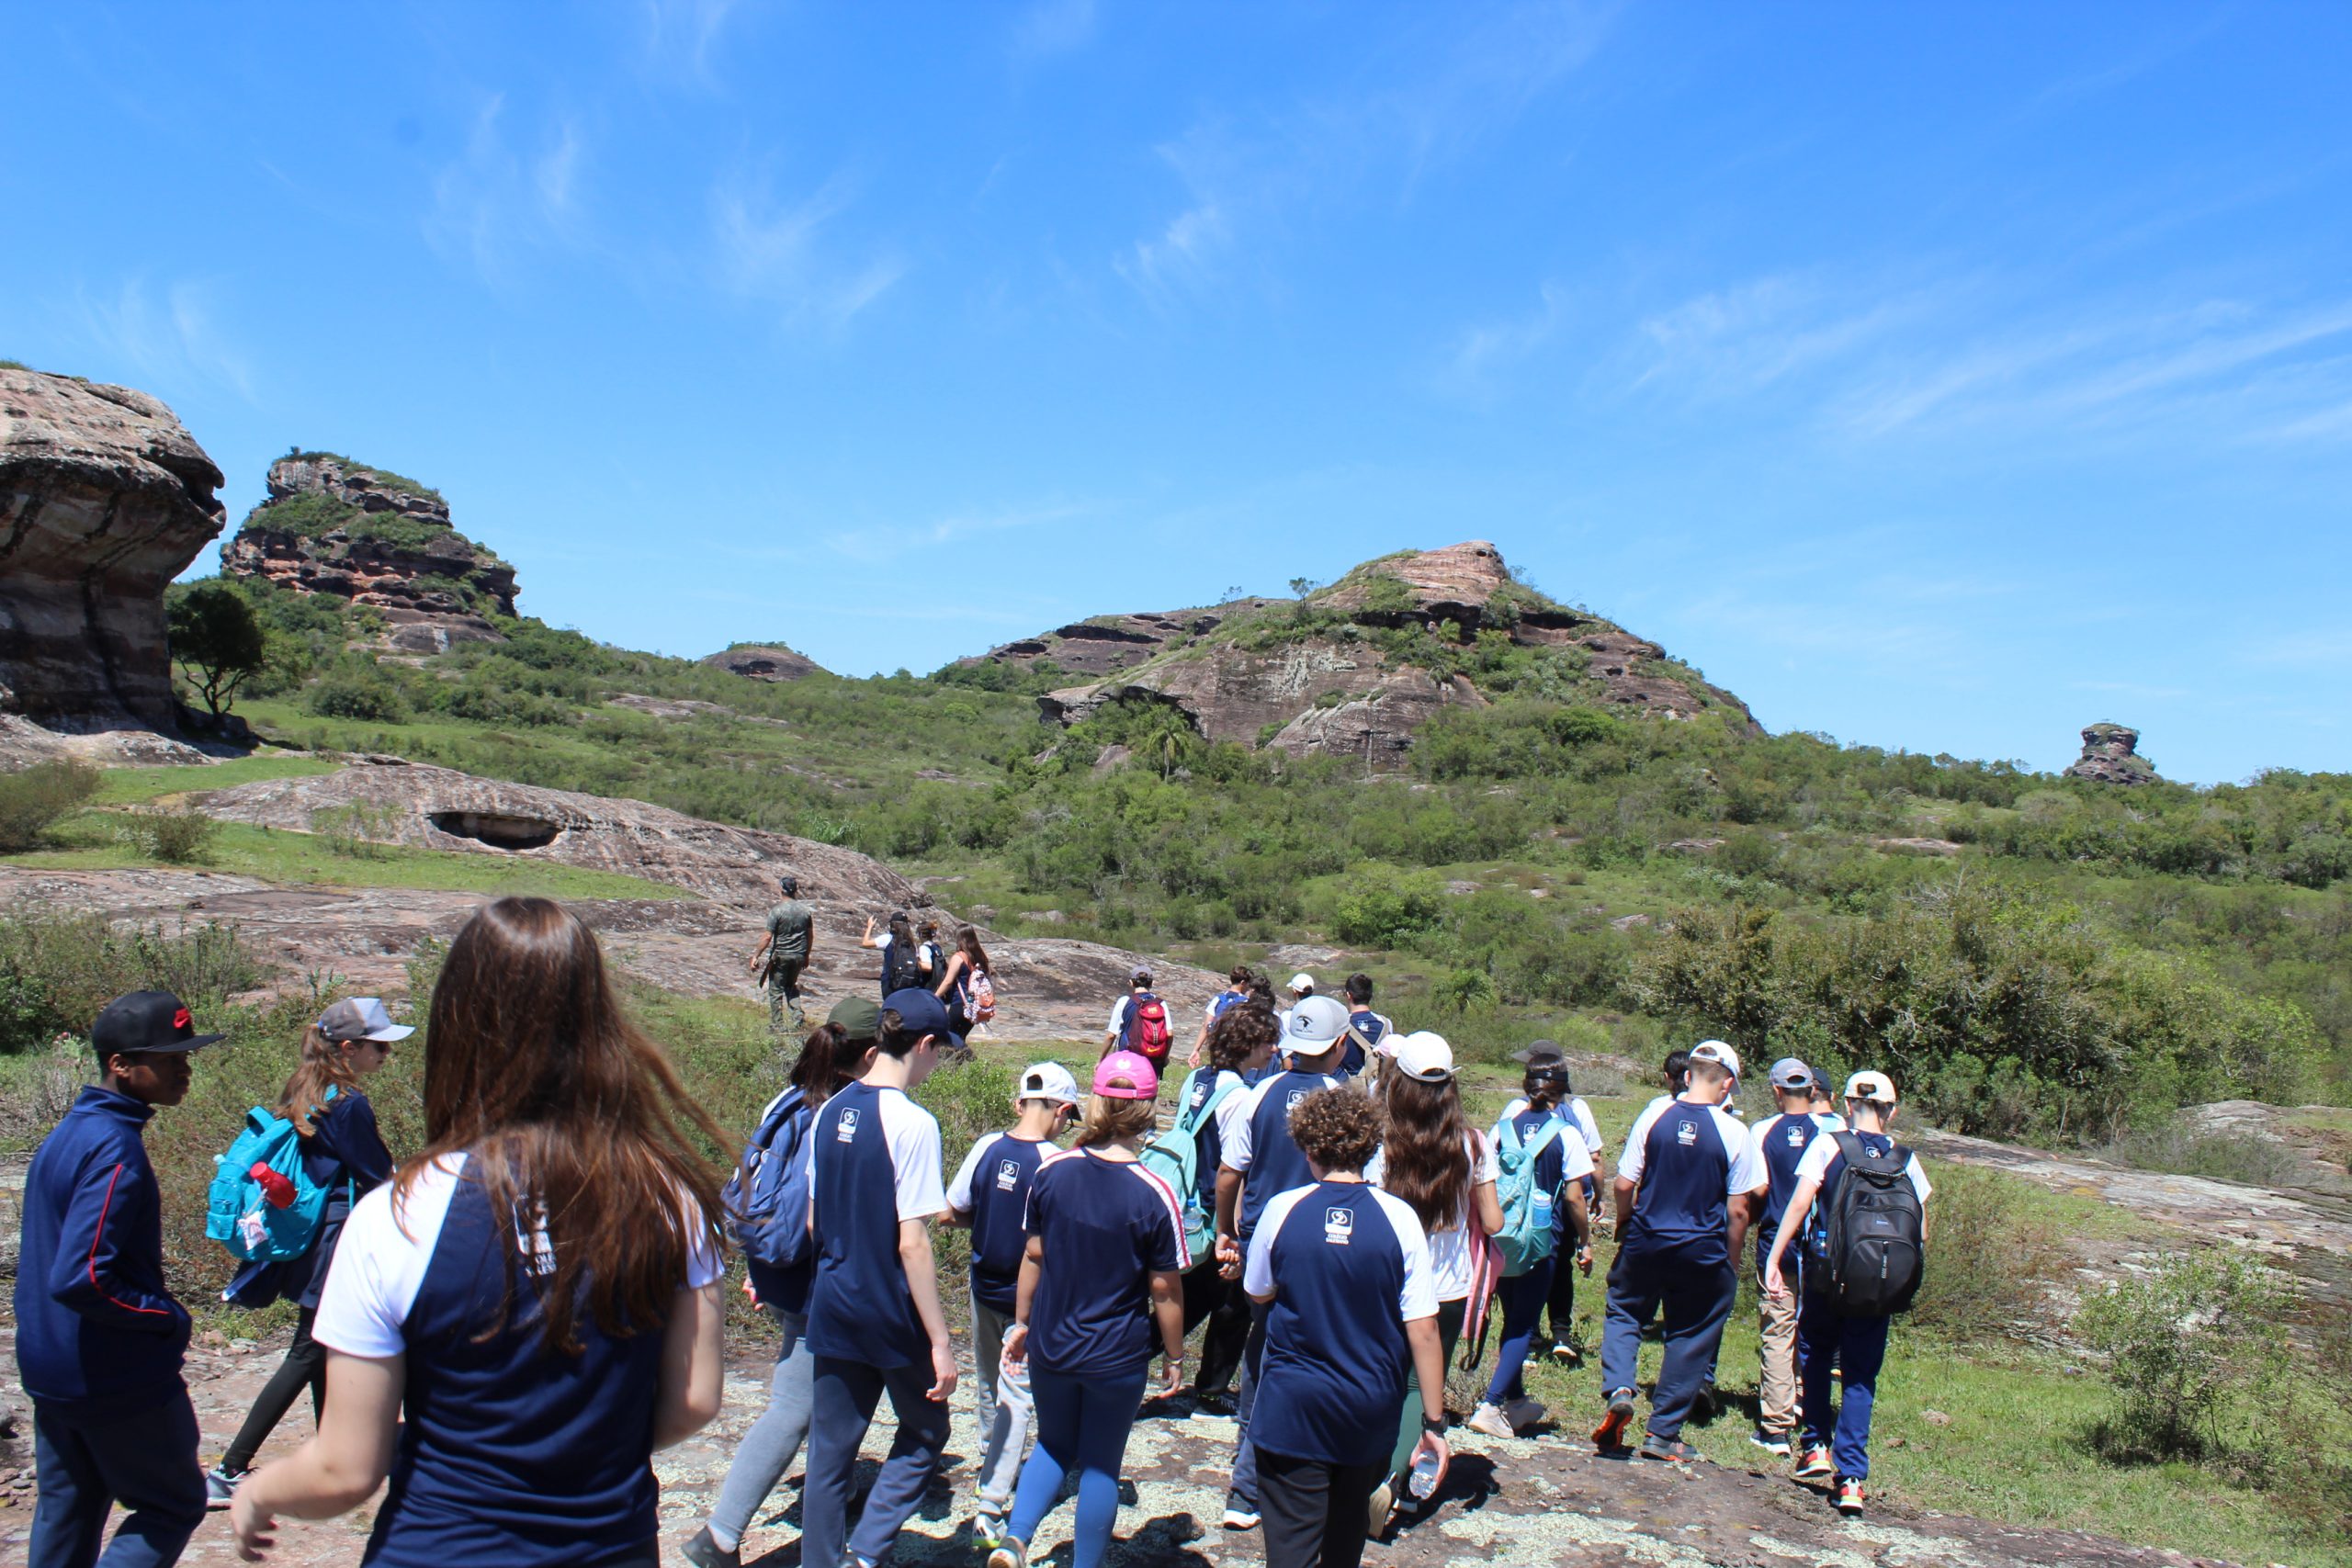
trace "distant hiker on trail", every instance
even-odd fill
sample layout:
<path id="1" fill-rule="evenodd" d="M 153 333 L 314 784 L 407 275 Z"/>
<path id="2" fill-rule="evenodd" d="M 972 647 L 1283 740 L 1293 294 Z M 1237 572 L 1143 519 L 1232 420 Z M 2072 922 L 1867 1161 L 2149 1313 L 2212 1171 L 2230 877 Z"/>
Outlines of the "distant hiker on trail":
<path id="1" fill-rule="evenodd" d="M 781 1331 L 767 1404 L 741 1438 L 707 1521 L 680 1550 L 698 1568 L 740 1568 L 742 1535 L 801 1450 L 811 1419 L 815 1357 L 807 1341 L 808 1306 L 816 1261 L 807 1225 L 808 1133 L 824 1103 L 868 1067 L 880 1032 L 880 1010 L 871 998 L 843 998 L 803 1044 L 786 1089 L 768 1104 L 729 1191 L 744 1212 L 733 1222 L 745 1250 L 746 1292 Z"/>
<path id="2" fill-rule="evenodd" d="M 1227 1008 L 1209 1031 L 1209 1063 L 1189 1074 L 1179 1092 L 1175 1123 L 1146 1151 L 1146 1160 L 1178 1186 L 1193 1263 L 1183 1280 L 1184 1333 L 1207 1321 L 1192 1391 L 1195 1409 L 1225 1414 L 1250 1332 L 1252 1314 L 1238 1276 L 1221 1272 L 1214 1249 L 1218 1179 L 1224 1148 L 1249 1111 L 1249 1080 L 1272 1059 L 1278 1029 L 1271 1010 L 1248 1005 Z M 1192 1179 L 1184 1181 L 1183 1154 L 1190 1149 Z"/>
<path id="3" fill-rule="evenodd" d="M 958 1380 L 956 1358 L 940 1301 L 930 1221 L 947 1211 L 937 1121 L 909 1097 L 933 1072 L 947 1037 L 945 1010 L 927 990 L 909 989 L 886 998 L 878 1051 L 863 1078 L 833 1095 L 819 1116 L 813 1134 L 810 1225 L 818 1259 L 809 1306 L 808 1342 L 816 1356 L 811 1427 L 803 1495 L 802 1560 L 813 1566 L 869 1568 L 888 1552 L 939 1470 L 950 1427 L 948 1404 Z M 853 1532 L 848 1518 L 861 1444 L 886 1393 L 897 1418 L 898 1431 Z"/>
<path id="4" fill-rule="evenodd" d="M 1812 1108 L 1816 1083 L 1808 1066 L 1792 1057 L 1774 1062 L 1768 1076 L 1778 1107 L 1777 1113 L 1753 1125 L 1750 1141 L 1768 1176 L 1769 1189 L 1761 1215 L 1755 1228 L 1759 1279 L 1763 1278 L 1787 1209 L 1798 1185 L 1796 1171 L 1810 1145 L 1824 1132 L 1844 1127 L 1841 1118 L 1816 1114 Z M 1799 1303 L 1794 1292 L 1759 1293 L 1759 1414 L 1752 1442 L 1781 1458 L 1788 1456 L 1798 1414 L 1797 1342 Z M 1793 1259 L 1790 1273 L 1799 1271 Z"/>
<path id="5" fill-rule="evenodd" d="M 1640 1452 L 1648 1458 L 1688 1462 L 1697 1452 L 1679 1438 L 1713 1363 L 1736 1289 L 1736 1259 L 1754 1206 L 1760 1203 L 1767 1183 L 1745 1126 L 1719 1109 L 1733 1075 L 1722 1061 L 1694 1053 L 1688 1066 L 1688 1087 L 1675 1100 L 1652 1102 L 1629 1133 L 1613 1187 L 1620 1247 L 1609 1276 L 1601 1382 L 1608 1414 L 1593 1440 L 1604 1451 L 1619 1448 L 1635 1410 L 1636 1363 L 1642 1329 L 1656 1310 L 1664 1307 L 1665 1359 L 1652 1394 L 1652 1410 Z"/>
<path id="6" fill-rule="evenodd" d="M 1340 1084 L 1334 1073 L 1348 1014 L 1336 1000 L 1309 997 L 1290 1012 L 1283 1043 L 1291 1050 L 1291 1067 L 1251 1087 L 1242 1111 L 1225 1134 L 1217 1181 L 1216 1255 L 1233 1277 L 1239 1277 L 1261 1216 L 1277 1195 L 1316 1180 L 1289 1127 L 1290 1113 L 1313 1092 Z M 1260 1523 L 1257 1463 L 1251 1431 L 1258 1380 L 1265 1348 L 1265 1310 L 1257 1304 L 1244 1356 L 1238 1414 L 1238 1444 L 1223 1522 L 1227 1529 L 1250 1530 Z"/>
<path id="7" fill-rule="evenodd" d="M 987 1559 L 988 1568 L 1025 1568 L 1033 1532 L 1074 1475 L 1077 1501 L 1072 1568 L 1100 1568 L 1114 1532 L 1125 1446 L 1138 1412 L 1154 1349 L 1163 1357 L 1162 1392 L 1172 1395 L 1181 1384 L 1183 1347 L 1180 1278 L 1189 1264 L 1175 1191 L 1139 1160 L 1141 1145 L 1155 1125 L 1156 1077 L 1149 1064 L 1132 1053 L 1114 1053 L 1097 1064 L 1082 1124 L 1070 1149 L 1046 1157 L 1034 1178 L 1028 1199 L 1029 1236 L 1018 1280 L 1016 1320 L 1003 1348 L 1005 1374 L 1024 1373 L 1033 1384 L 1037 1420 L 1037 1442 L 1022 1470 L 1012 1515 Z"/>
<path id="8" fill-rule="evenodd" d="M 371 997 L 337 1001 L 303 1032 L 296 1072 L 287 1080 L 275 1111 L 299 1135 L 300 1156 L 311 1180 L 326 1194 L 311 1249 L 298 1258 L 247 1262 L 224 1292 L 224 1300 L 249 1309 L 292 1298 L 299 1306 L 291 1346 L 218 1464 L 207 1475 L 208 1506 L 226 1509 L 255 1455 L 303 1390 L 310 1391 L 315 1420 L 325 1398 L 325 1352 L 313 1339 L 311 1331 L 339 1236 L 357 1200 L 391 1178 L 393 1163 L 360 1081 L 387 1065 L 393 1043 L 413 1034 L 413 1027 L 395 1024 L 380 1000 Z"/>
<path id="9" fill-rule="evenodd" d="M 1148 967 L 1137 966 L 1130 974 L 1130 994 L 1120 998 L 1112 1009 L 1105 1030 L 1104 1055 L 1116 1050 L 1131 1051 L 1149 1061 L 1156 1076 L 1165 1068 L 1172 1042 L 1170 1016 L 1166 1003 L 1150 990 L 1154 979 Z"/>
<path id="10" fill-rule="evenodd" d="M 994 1018 L 997 1000 L 990 963 L 974 927 L 966 924 L 958 929 L 956 949 L 948 954 L 932 991 L 943 1000 L 948 1013 L 950 1032 L 964 1039 Z"/>
<path id="11" fill-rule="evenodd" d="M 1213 1026 L 1223 1013 L 1249 1000 L 1250 985 L 1255 976 L 1247 964 L 1236 964 L 1228 972 L 1227 987 L 1215 995 L 1205 1006 L 1201 1028 L 1185 1063 L 1188 1067 L 1198 1067 L 1204 1060 Z"/>
<path id="12" fill-rule="evenodd" d="M 1442 1363 L 1452 1359 L 1474 1295 L 1489 1286 L 1487 1237 L 1502 1229 L 1503 1215 L 1497 1191 L 1498 1170 L 1493 1145 L 1468 1125 L 1461 1101 L 1450 1043 L 1435 1032 L 1419 1032 L 1395 1041 L 1383 1104 L 1383 1147 L 1363 1168 L 1365 1179 L 1405 1203 L 1421 1223 L 1429 1244 Z M 1392 1517 L 1404 1509 L 1425 1510 L 1432 1499 L 1409 1497 L 1409 1469 L 1428 1410 L 1418 1371 L 1410 1371 L 1396 1440 L 1390 1456 L 1387 1485 L 1375 1491 L 1366 1518 L 1374 1540 L 1385 1536 Z M 1440 1389 L 1433 1416 L 1442 1427 L 1445 1404 Z"/>
<path id="13" fill-rule="evenodd" d="M 700 1152 L 726 1136 L 682 1089 L 668 1058 L 622 1012 L 594 935 L 571 913 L 546 898 L 505 897 L 473 913 L 452 942 L 429 1005 L 424 1072 L 424 1150 L 352 1210 L 313 1328 L 328 1353 L 328 1394 L 318 1435 L 291 1456 L 262 1466 L 237 1487 L 230 1517 L 247 1560 L 272 1549 L 278 1517 L 328 1519 L 367 1504 L 389 1476 L 364 1557 L 371 1568 L 451 1568 L 476 1562 L 540 1568 L 657 1562 L 660 1492 L 650 1456 L 707 1426 L 720 1407 L 723 1272 L 721 1175 Z"/>
<path id="14" fill-rule="evenodd" d="M 1268 1202 L 1247 1251 L 1244 1283 L 1265 1323 L 1253 1483 L 1262 1501 L 1266 1568 L 1357 1568 L 1385 1480 L 1410 1369 L 1425 1389 L 1441 1389 L 1444 1375 L 1431 1258 L 1421 1224 L 1410 1204 L 1365 1182 L 1361 1172 L 1379 1144 L 1379 1112 L 1352 1087 L 1311 1093 L 1290 1113 L 1289 1127 L 1310 1178 Z M 1436 1489 L 1450 1463 L 1442 1409 L 1423 1416 L 1410 1463 Z"/>
<path id="15" fill-rule="evenodd" d="M 985 1444 L 977 1469 L 978 1507 L 973 1537 L 989 1551 L 1001 1544 L 1032 1424 L 1033 1404 L 1027 1374 L 1008 1375 L 1000 1364 L 1007 1332 L 1015 1322 L 1015 1294 L 1029 1241 L 1028 1214 L 1032 1183 L 1043 1160 L 1057 1151 L 1052 1140 L 1076 1111 L 1080 1099 L 1075 1080 L 1061 1064 L 1046 1061 L 1027 1067 L 1014 1093 L 1015 1126 L 985 1134 L 974 1143 L 947 1190 L 948 1212 L 942 1224 L 971 1230 L 969 1289 L 978 1430 Z"/>
<path id="16" fill-rule="evenodd" d="M 795 875 L 786 874 L 778 878 L 782 899 L 766 916 L 766 932 L 751 959 L 752 972 L 766 987 L 769 999 L 769 1027 L 773 1035 L 797 1032 L 808 1027 L 801 1003 L 800 978 L 812 953 L 813 912 L 797 899 L 798 884 Z"/>
<path id="17" fill-rule="evenodd" d="M 168 992 L 144 991 L 118 998 L 102 1010 L 90 1031 L 100 1081 L 85 1088 L 35 1154 L 26 1176 L 14 1299 L 17 1358 L 21 1382 L 31 1399 L 36 1499 L 27 1561 L 42 1568 L 87 1568 L 97 1562 L 110 1506 L 126 1510 L 107 1560 L 125 1568 L 162 1568 L 176 1561 L 207 1508 L 196 1416 L 181 1373 L 191 1320 L 165 1286 L 158 1186 L 143 1142 L 143 1129 L 157 1107 L 180 1104 L 191 1085 L 190 1054 L 226 1037 L 196 1032 L 188 1010 Z"/>
<path id="18" fill-rule="evenodd" d="M 1366 1073 L 1374 1053 L 1381 1051 L 1383 1043 L 1392 1039 L 1395 1027 L 1390 1020 L 1373 1011 L 1374 983 L 1368 976 L 1358 972 L 1347 977 L 1344 988 L 1349 1012 L 1349 1027 L 1340 1076 L 1351 1077 Z"/>
<path id="19" fill-rule="evenodd" d="M 874 919 L 869 916 L 859 946 L 881 952 L 880 994 L 885 1001 L 895 992 L 906 989 L 930 989 L 934 981 L 922 944 L 917 937 L 906 910 L 891 912 L 884 934 L 876 936 Z"/>
<path id="20" fill-rule="evenodd" d="M 926 919 L 918 929 L 920 960 L 924 975 L 924 986 L 939 995 L 937 982 L 943 975 L 947 960 L 946 951 L 940 943 L 941 927 L 937 919 Z"/>
<path id="21" fill-rule="evenodd" d="M 1875 1382 L 1883 1362 L 1891 1317 L 1908 1309 L 1922 1277 L 1931 1186 L 1917 1156 L 1894 1142 L 1887 1132 L 1898 1108 L 1894 1085 L 1883 1072 L 1853 1074 L 1844 1091 L 1850 1130 L 1827 1131 L 1812 1140 L 1796 1169 L 1797 1184 L 1763 1271 L 1763 1288 L 1772 1295 L 1789 1295 L 1792 1258 L 1802 1296 L 1799 1322 L 1804 1438 L 1799 1477 L 1831 1476 L 1835 1506 L 1849 1517 L 1862 1513 Z M 1833 1364 L 1843 1391 L 1833 1425 Z M 1802 1236 L 1802 1255 L 1791 1242 Z"/>
<path id="22" fill-rule="evenodd" d="M 1566 1062 L 1555 1058 L 1530 1063 L 1522 1078 L 1522 1096 L 1491 1131 L 1502 1224 L 1495 1232 L 1503 1270 L 1497 1289 L 1502 1318 L 1497 1363 L 1483 1400 L 1465 1424 L 1491 1437 L 1523 1436 L 1548 1414 L 1525 1390 L 1524 1369 L 1541 1319 L 1552 1296 L 1555 1274 L 1562 1269 L 1591 1270 L 1590 1230 L 1581 1178 L 1590 1169 L 1590 1156 L 1574 1120 L 1562 1110 L 1570 1084 Z M 1555 1218 L 1565 1210 L 1571 1252 L 1557 1252 L 1563 1228 Z"/>

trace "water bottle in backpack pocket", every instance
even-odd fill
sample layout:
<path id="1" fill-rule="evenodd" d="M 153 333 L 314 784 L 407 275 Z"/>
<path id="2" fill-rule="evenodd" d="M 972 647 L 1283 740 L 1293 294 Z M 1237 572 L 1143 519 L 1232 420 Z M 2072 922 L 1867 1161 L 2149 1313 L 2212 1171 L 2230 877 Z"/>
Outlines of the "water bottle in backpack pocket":
<path id="1" fill-rule="evenodd" d="M 1805 1282 L 1808 1292 L 1826 1297 L 1839 1315 L 1853 1317 L 1890 1316 L 1909 1310 L 1922 1280 L 1924 1269 L 1924 1209 L 1908 1177 L 1911 1151 L 1891 1142 L 1883 1153 L 1850 1131 L 1831 1132 L 1842 1157 L 1837 1190 L 1827 1204 L 1817 1203 L 1807 1222 Z"/>
<path id="2" fill-rule="evenodd" d="M 758 1127 L 722 1190 L 722 1207 L 748 1259 L 771 1269 L 788 1270 L 811 1261 L 814 1253 L 808 1227 L 810 1185 L 803 1137 L 814 1115 L 800 1087 L 789 1087 L 764 1108 Z"/>
<path id="3" fill-rule="evenodd" d="M 294 1123 L 262 1106 L 250 1109 L 243 1130 L 226 1152 L 216 1156 L 216 1174 L 208 1193 L 207 1235 L 238 1258 L 249 1262 L 284 1261 L 305 1256 L 317 1243 L 330 1189 L 312 1180 L 302 1157 L 300 1133 Z"/>
<path id="4" fill-rule="evenodd" d="M 1494 1240 L 1502 1256 L 1505 1276 L 1516 1278 L 1551 1256 L 1555 1249 L 1554 1212 L 1557 1195 L 1537 1180 L 1536 1170 L 1543 1150 L 1567 1125 L 1556 1115 L 1549 1115 L 1531 1137 L 1521 1140 L 1515 1118 L 1506 1117 L 1496 1130 L 1498 1198 L 1503 1218 Z"/>

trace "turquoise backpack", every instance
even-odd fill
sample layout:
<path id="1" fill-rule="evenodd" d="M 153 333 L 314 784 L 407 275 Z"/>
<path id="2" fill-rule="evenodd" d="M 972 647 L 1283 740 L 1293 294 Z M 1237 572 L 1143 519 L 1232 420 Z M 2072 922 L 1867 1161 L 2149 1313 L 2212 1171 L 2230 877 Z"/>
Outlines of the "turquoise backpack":
<path id="1" fill-rule="evenodd" d="M 1498 1192 L 1504 1222 L 1494 1238 L 1501 1254 L 1505 1277 L 1518 1277 L 1552 1255 L 1555 1244 L 1554 1223 L 1555 1191 L 1540 1190 L 1534 1175 L 1540 1151 L 1567 1124 L 1555 1113 L 1549 1113 L 1533 1136 L 1522 1143 L 1515 1118 L 1505 1118 L 1497 1130 Z"/>
<path id="2" fill-rule="evenodd" d="M 1241 1089 L 1238 1081 L 1216 1087 L 1194 1113 L 1179 1112 L 1171 1126 L 1156 1136 L 1140 1153 L 1139 1163 L 1169 1183 L 1181 1201 L 1188 1254 L 1197 1262 L 1206 1258 L 1214 1239 L 1215 1210 L 1203 1206 L 1198 1187 L 1199 1134 L 1226 1098 Z M 1188 1075 L 1177 1102 L 1181 1106 L 1188 1102 L 1198 1073 L 1214 1070 L 1204 1066 Z"/>
<path id="3" fill-rule="evenodd" d="M 293 1122 L 259 1105 L 249 1110 L 244 1129 L 226 1152 L 216 1156 L 216 1174 L 209 1191 L 207 1235 L 242 1261 L 280 1262 L 303 1256 L 316 1245 L 330 1190 L 311 1179 L 300 1152 L 300 1136 Z M 270 1195 L 271 1186 L 291 1198 L 281 1203 Z M 256 1170 L 272 1172 L 277 1180 L 266 1183 Z"/>

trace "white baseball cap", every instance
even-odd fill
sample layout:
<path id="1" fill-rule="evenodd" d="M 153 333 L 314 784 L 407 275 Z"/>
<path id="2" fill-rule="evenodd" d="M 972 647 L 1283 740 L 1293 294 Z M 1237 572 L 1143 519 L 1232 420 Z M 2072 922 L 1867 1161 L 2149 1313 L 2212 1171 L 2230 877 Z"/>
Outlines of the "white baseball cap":
<path id="1" fill-rule="evenodd" d="M 1334 998 L 1310 995 L 1301 999 L 1287 1014 L 1283 1048 L 1295 1053 L 1320 1055 L 1347 1032 L 1350 1018 L 1345 1007 Z"/>
<path id="2" fill-rule="evenodd" d="M 1893 1104 L 1898 1100 L 1892 1078 L 1881 1072 L 1862 1071 L 1852 1075 L 1846 1085 L 1844 1095 L 1847 1099 Z"/>
<path id="3" fill-rule="evenodd" d="M 1304 972 L 1300 972 L 1294 975 L 1288 984 L 1288 988 L 1295 993 L 1312 993 L 1316 987 L 1316 983 L 1311 976 Z"/>
<path id="4" fill-rule="evenodd" d="M 1395 1046 L 1393 1057 L 1396 1069 L 1407 1076 L 1426 1082 L 1438 1082 L 1452 1078 L 1454 1074 L 1454 1058 L 1450 1043 L 1435 1032 L 1420 1031 L 1407 1035 Z"/>
<path id="5" fill-rule="evenodd" d="M 1725 1067 L 1734 1078 L 1739 1077 L 1741 1073 L 1740 1063 L 1736 1051 L 1725 1042 L 1710 1040 L 1702 1043 L 1690 1052 L 1691 1059 L 1713 1061 Z"/>
<path id="6" fill-rule="evenodd" d="M 1047 1061 L 1032 1065 L 1024 1071 L 1016 1099 L 1020 1100 L 1039 1100 L 1074 1105 L 1079 1103 L 1081 1098 L 1074 1077 L 1068 1068 L 1059 1063 Z"/>

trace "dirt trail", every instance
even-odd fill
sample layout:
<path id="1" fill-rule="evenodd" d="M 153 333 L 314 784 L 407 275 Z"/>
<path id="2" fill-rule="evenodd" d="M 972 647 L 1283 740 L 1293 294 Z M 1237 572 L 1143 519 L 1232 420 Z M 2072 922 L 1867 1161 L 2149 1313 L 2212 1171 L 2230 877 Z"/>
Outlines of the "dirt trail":
<path id="1" fill-rule="evenodd" d="M 1385 1568 L 2188 1568 L 2200 1560 L 2073 1533 L 2023 1530 L 1956 1516 L 1875 1514 L 1864 1523 L 1839 1520 L 1817 1494 L 1781 1477 L 1703 1464 L 1683 1473 L 1655 1464 L 1600 1459 L 1568 1436 L 1500 1442 L 1456 1429 L 1456 1467 L 1441 1510 L 1366 1557 Z M 1132 1483 L 1110 1562 L 1124 1568 L 1248 1568 L 1263 1561 L 1259 1537 L 1217 1529 L 1234 1424 L 1151 1408 L 1136 1428 L 1125 1473 Z M 721 1417 L 709 1431 L 657 1458 L 665 1544 L 672 1546 L 702 1521 L 739 1438 L 764 1402 L 766 1366 L 731 1368 Z M 949 1469 L 899 1542 L 894 1562 L 977 1565 L 967 1522 L 978 1444 L 967 1382 L 959 1392 Z M 276 1362 L 282 1340 L 248 1350 L 198 1349 L 187 1369 L 209 1459 L 216 1457 Z M 339 1522 L 288 1526 L 277 1561 L 287 1568 L 342 1568 L 358 1562 L 372 1506 Z M 0 1565 L 24 1563 L 31 1505 L 26 1441 L 0 1452 Z M 744 1559 L 768 1568 L 797 1564 L 797 1472 L 753 1524 Z M 209 1517 L 183 1561 L 196 1568 L 222 1568 L 237 1561 L 223 1515 Z M 1036 1557 L 1068 1568 L 1068 1504 L 1042 1526 Z M 288 1451 L 308 1430 L 304 1415 L 287 1420 L 264 1459 Z M 0 1333 L 0 1364 L 14 1369 L 13 1332 Z M 28 1403 L 11 1377 L 0 1396 L 21 1412 Z M 887 1445 L 887 1422 L 868 1440 L 869 1461 Z"/>

